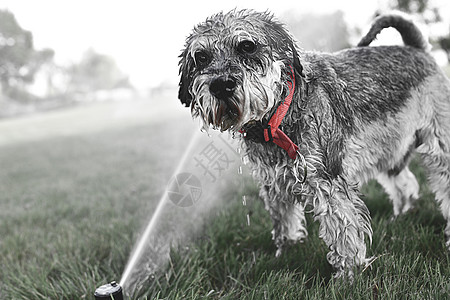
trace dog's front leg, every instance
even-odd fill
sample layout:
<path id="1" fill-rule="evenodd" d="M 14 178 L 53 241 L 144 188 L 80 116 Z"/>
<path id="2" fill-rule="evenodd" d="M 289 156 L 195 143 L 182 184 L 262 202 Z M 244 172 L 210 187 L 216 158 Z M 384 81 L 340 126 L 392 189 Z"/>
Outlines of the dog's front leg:
<path id="1" fill-rule="evenodd" d="M 290 196 L 285 192 L 281 191 L 277 188 L 277 184 L 269 186 L 262 186 L 260 192 L 260 197 L 264 200 L 265 208 L 270 214 L 273 223 L 272 238 L 277 248 L 276 255 L 277 257 L 281 255 L 283 247 L 287 241 L 296 242 L 302 242 L 307 236 L 306 221 L 304 213 L 304 205 L 295 201 L 295 197 L 291 195 Z"/>
<path id="2" fill-rule="evenodd" d="M 350 186 L 341 176 L 331 180 L 327 179 L 320 179 L 309 184 L 315 192 L 315 196 L 312 200 L 314 218 L 319 221 L 319 234 L 331 251 L 327 255 L 328 262 L 333 266 L 336 271 L 335 277 L 347 277 L 351 279 L 353 275 L 353 267 L 367 264 L 366 253 L 365 234 L 371 239 L 372 232 L 369 213 L 367 208 L 358 195 L 356 187 Z"/>

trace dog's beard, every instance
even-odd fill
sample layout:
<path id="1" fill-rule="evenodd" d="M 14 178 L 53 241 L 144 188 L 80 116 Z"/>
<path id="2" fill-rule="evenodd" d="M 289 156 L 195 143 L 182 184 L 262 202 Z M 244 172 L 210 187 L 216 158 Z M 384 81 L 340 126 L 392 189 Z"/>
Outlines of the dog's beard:
<path id="1" fill-rule="evenodd" d="M 225 100 L 218 99 L 209 92 L 208 75 L 198 75 L 194 80 L 192 90 L 193 100 L 191 106 L 191 111 L 193 118 L 200 118 L 203 124 L 202 128 L 207 132 L 211 127 L 223 131 L 230 130 L 232 133 L 238 131 L 247 123 L 260 120 L 271 110 L 275 103 L 276 97 L 280 92 L 281 62 L 274 62 L 265 74 L 261 75 L 248 71 L 242 73 L 242 83 L 239 83 L 232 97 Z"/>
<path id="2" fill-rule="evenodd" d="M 229 129 L 235 124 L 237 124 L 242 114 L 242 106 L 240 102 L 244 97 L 244 95 L 242 87 L 238 87 L 235 91 L 234 95 L 228 99 L 222 100 L 215 97 L 209 92 L 209 86 L 206 82 L 207 76 L 200 75 L 194 80 L 193 87 L 194 100 L 191 105 L 191 110 L 193 118 L 199 117 L 203 122 L 203 129 L 207 130 L 211 127 L 214 129 L 219 129 L 222 131 Z"/>

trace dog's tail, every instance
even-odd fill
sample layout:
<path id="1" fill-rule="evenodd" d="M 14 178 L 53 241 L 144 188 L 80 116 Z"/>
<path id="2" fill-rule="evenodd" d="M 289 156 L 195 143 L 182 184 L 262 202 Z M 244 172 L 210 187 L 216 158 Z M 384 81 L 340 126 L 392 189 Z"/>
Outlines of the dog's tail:
<path id="1" fill-rule="evenodd" d="M 375 19 L 369 31 L 361 40 L 358 44 L 358 48 L 359 47 L 369 46 L 372 41 L 376 39 L 376 37 L 383 29 L 391 27 L 395 28 L 400 34 L 403 40 L 404 44 L 413 47 L 423 50 L 428 50 L 429 44 L 420 30 L 414 23 L 398 13 L 391 13 L 389 14 L 385 14 L 380 16 Z"/>

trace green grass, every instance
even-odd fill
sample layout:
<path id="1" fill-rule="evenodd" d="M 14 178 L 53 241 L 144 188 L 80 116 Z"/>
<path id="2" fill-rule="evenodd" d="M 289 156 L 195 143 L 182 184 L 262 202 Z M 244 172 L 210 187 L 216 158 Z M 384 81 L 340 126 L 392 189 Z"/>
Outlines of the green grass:
<path id="1" fill-rule="evenodd" d="M 444 245 L 443 231 L 445 222 L 438 212 L 432 196 L 425 186 L 415 209 L 394 221 L 390 221 L 392 208 L 378 184 L 372 182 L 365 187 L 366 201 L 372 214 L 374 235 L 368 255 L 375 257 L 373 264 L 357 276 L 352 285 L 332 279 L 332 270 L 326 260 L 327 248 L 317 236 L 318 226 L 309 218 L 308 228 L 310 235 L 306 243 L 292 246 L 278 259 L 274 258 L 275 248 L 272 243 L 270 233 L 271 227 L 270 220 L 261 203 L 255 200 L 257 194 L 254 187 L 248 186 L 235 195 L 226 195 L 231 203 L 227 209 L 213 219 L 202 236 L 192 243 L 188 251 L 181 249 L 172 249 L 170 265 L 160 275 L 144 284 L 148 288 L 139 296 L 150 299 L 160 298 L 169 299 L 381 299 L 449 299 L 450 277 L 449 255 Z M 240 195 L 252 195 L 254 200 L 251 209 L 251 226 L 246 225 L 246 215 L 249 208 L 244 208 L 240 202 Z M 411 165 L 420 180 L 424 179 L 423 171 L 416 160 Z"/>
<path id="2" fill-rule="evenodd" d="M 180 129 L 180 122 L 155 121 L 92 132 L 5 144 L 0 147 L 0 299 L 93 299 L 92 294 L 96 287 L 121 275 L 139 233 L 151 214 L 173 170 L 170 162 L 177 161 L 186 141 L 186 130 Z M 261 203 L 257 199 L 257 189 L 247 178 L 220 196 L 225 204 L 213 214 L 189 244 L 173 248 L 167 266 L 141 284 L 141 288 L 133 297 L 141 299 L 450 299 L 450 259 L 444 244 L 443 230 L 446 225 L 425 183 L 424 173 L 416 159 L 412 164 L 412 169 L 417 175 L 421 185 L 421 197 L 414 209 L 393 221 L 391 205 L 379 185 L 373 181 L 364 188 L 366 202 L 371 212 L 374 236 L 367 255 L 376 257 L 373 264 L 357 276 L 352 285 L 332 279 L 332 271 L 326 260 L 327 248 L 318 237 L 318 226 L 309 217 L 308 229 L 310 235 L 305 243 L 291 246 L 279 259 L 274 258 L 275 248 L 271 240 L 271 222 Z M 242 206 L 242 194 L 248 197 L 248 206 Z M 251 225 L 247 226 L 246 216 L 251 213 Z"/>

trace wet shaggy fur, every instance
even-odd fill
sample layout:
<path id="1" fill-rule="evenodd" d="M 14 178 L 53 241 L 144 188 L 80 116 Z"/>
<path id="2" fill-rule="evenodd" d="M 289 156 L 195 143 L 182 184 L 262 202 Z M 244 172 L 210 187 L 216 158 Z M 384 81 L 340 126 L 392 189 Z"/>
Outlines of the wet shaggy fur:
<path id="1" fill-rule="evenodd" d="M 286 242 L 303 240 L 307 235 L 305 224 L 305 209 L 312 212 L 320 225 L 319 234 L 329 248 L 327 259 L 336 271 L 336 276 L 352 276 L 354 267 L 366 264 L 366 242 L 371 240 L 372 232 L 369 213 L 359 194 L 359 187 L 370 179 L 375 178 L 382 184 L 392 200 L 395 215 L 406 212 L 418 197 L 418 184 L 408 165 L 412 153 L 419 152 L 428 170 L 429 182 L 448 224 L 445 233 L 450 236 L 450 83 L 426 50 L 427 44 L 420 32 L 413 23 L 398 15 L 384 15 L 375 20 L 370 31 L 357 47 L 330 54 L 305 51 L 300 48 L 284 26 L 268 13 L 260 13 L 249 10 L 233 11 L 212 16 L 194 28 L 180 57 L 180 76 L 179 97 L 182 103 L 189 107 L 194 118 L 200 118 L 204 130 L 217 129 L 235 133 L 240 130 L 251 131 L 255 124 L 266 124 L 278 106 L 287 96 L 291 70 L 293 66 L 296 85 L 292 103 L 280 127 L 299 147 L 299 156 L 293 161 L 282 148 L 270 142 L 261 142 L 257 133 L 241 139 L 251 163 L 252 173 L 260 185 L 260 195 L 273 221 L 273 237 L 279 256 Z M 368 47 L 382 29 L 390 26 L 399 29 L 406 46 Z"/>

